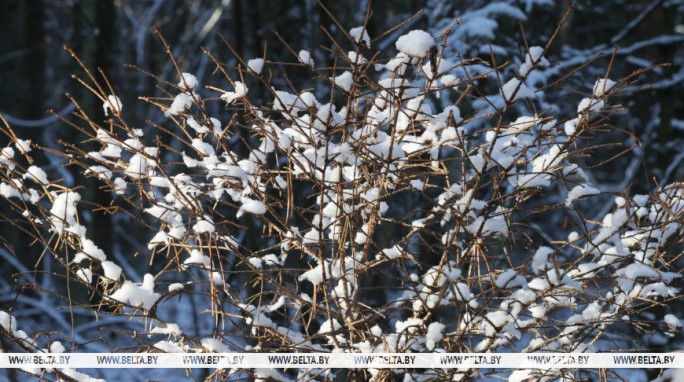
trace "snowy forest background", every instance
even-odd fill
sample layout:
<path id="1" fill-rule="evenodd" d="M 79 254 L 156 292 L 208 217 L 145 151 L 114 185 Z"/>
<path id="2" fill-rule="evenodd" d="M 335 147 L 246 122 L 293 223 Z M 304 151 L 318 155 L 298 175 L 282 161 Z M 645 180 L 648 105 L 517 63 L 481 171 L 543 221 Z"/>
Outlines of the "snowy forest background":
<path id="1" fill-rule="evenodd" d="M 684 104 L 684 2 L 678 0 L 630 1 L 378 1 L 144 0 L 91 1 L 7 0 L 0 3 L 0 183 L 0 346 L 2 351 L 318 351 L 668 351 L 682 349 L 682 222 L 684 218 Z M 535 370 L 427 370 L 275 370 L 1 370 L 0 380 L 88 380 L 86 375 L 107 380 L 479 380 L 538 380 Z M 545 380 L 667 380 L 673 376 L 662 370 L 565 370 L 544 374 Z"/>

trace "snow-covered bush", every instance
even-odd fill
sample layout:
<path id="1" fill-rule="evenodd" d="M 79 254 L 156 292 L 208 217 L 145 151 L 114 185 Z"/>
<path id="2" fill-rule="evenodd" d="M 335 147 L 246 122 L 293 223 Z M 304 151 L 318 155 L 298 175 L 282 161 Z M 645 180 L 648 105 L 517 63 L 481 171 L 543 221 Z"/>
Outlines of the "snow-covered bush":
<path id="1" fill-rule="evenodd" d="M 601 76 L 575 90 L 580 97 L 540 101 L 535 75 L 555 64 L 544 56 L 551 44 L 528 47 L 515 65 L 477 60 L 450 51 L 449 37 L 461 33 L 457 24 L 437 35 L 421 30 L 406 30 L 388 52 L 377 52 L 365 26 L 351 28 L 336 45 L 333 67 L 319 67 L 306 50 L 293 50 L 292 61 L 324 84 L 322 92 L 273 85 L 283 67 L 265 58 L 238 58 L 238 68 L 227 68 L 212 52 L 206 52 L 230 87 L 204 86 L 171 57 L 178 71 L 176 80 L 160 83 L 169 93 L 168 98 L 140 98 L 165 112 L 164 122 L 133 127 L 117 93 L 126 91 L 85 69 L 79 81 L 102 101 L 103 113 L 76 105 L 75 120 L 64 120 L 98 146 L 90 152 L 82 143 L 66 143 L 62 154 L 71 166 L 96 179 L 115 199 L 111 206 L 94 206 L 76 188 L 66 188 L 50 172 L 32 164 L 40 147 L 20 139 L 6 122 L 2 130 L 14 141 L 2 150 L 0 194 L 21 228 L 30 232 L 52 261 L 62 264 L 52 274 L 16 279 L 43 295 L 55 293 L 82 317 L 104 317 L 102 325 L 136 332 L 113 339 L 69 329 L 68 312 L 51 312 L 76 351 L 108 347 L 168 352 L 185 351 L 475 352 L 599 351 L 649 346 L 641 331 L 665 333 L 676 329 L 680 320 L 662 303 L 679 301 L 679 263 L 684 215 L 684 183 L 671 183 L 641 195 L 605 192 L 599 179 L 588 176 L 581 157 L 601 149 L 592 143 L 618 109 L 620 92 L 636 79 Z M 146 237 L 137 252 L 118 256 L 103 252 L 80 220 L 94 209 L 103 209 Z M 350 370 L 358 379 L 386 380 L 391 372 L 407 380 L 462 380 L 483 375 L 479 370 Z M 216 378 L 333 379 L 333 371 L 309 370 L 290 371 L 217 370 Z M 0 311 L 2 329 L 20 348 L 37 351 L 50 338 L 39 328 L 18 329 L 10 314 Z M 88 301 L 51 291 L 58 282 L 88 293 Z M 253 88 L 270 95 L 267 103 L 252 102 Z M 206 110 L 209 103 L 225 104 L 225 113 L 213 115 Z M 572 377 L 564 371 L 545 372 L 545 378 Z M 50 370 L 60 378 L 76 371 Z M 572 107 L 548 108 L 550 102 Z M 494 96 L 483 89 L 498 89 Z"/>

